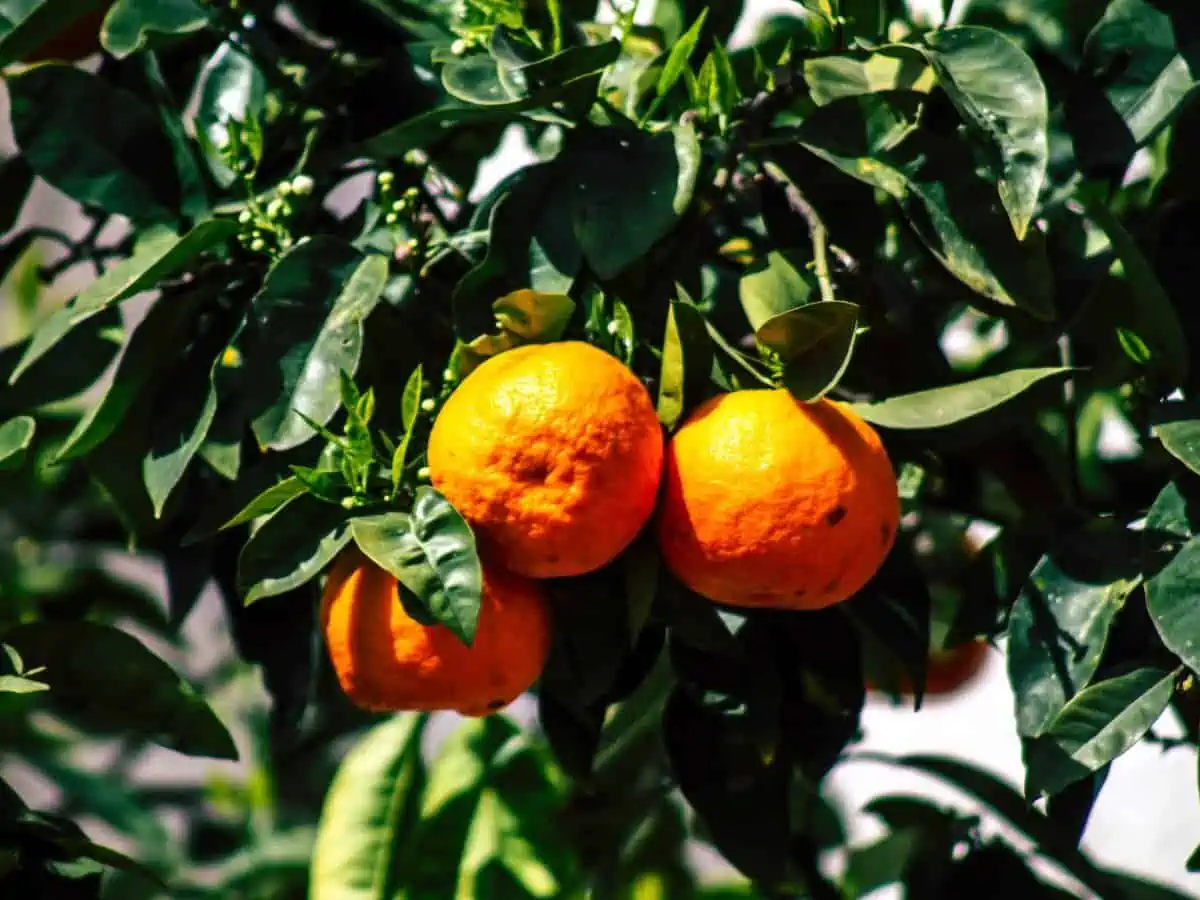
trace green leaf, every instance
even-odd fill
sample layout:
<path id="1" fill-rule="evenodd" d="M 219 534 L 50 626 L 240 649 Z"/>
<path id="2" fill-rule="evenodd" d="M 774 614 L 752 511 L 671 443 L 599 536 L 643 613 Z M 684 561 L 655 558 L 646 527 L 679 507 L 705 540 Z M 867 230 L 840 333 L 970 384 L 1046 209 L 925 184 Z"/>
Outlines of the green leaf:
<path id="1" fill-rule="evenodd" d="M 23 461 L 28 450 L 32 443 L 36 428 L 36 421 L 30 416 L 20 416 L 0 424 L 0 470 L 18 467 Z"/>
<path id="2" fill-rule="evenodd" d="M 0 14 L 0 69 L 21 61 L 87 14 L 103 6 L 103 0 L 44 0 L 37 2 L 23 0 L 16 3 L 9 2 Z"/>
<path id="3" fill-rule="evenodd" d="M 1113 0 L 1086 39 L 1080 71 L 1093 74 L 1104 94 L 1096 100 L 1084 93 L 1068 107 L 1068 121 L 1078 120 L 1087 130 L 1085 139 L 1075 138 L 1076 152 L 1086 172 L 1113 166 L 1124 167 L 1136 149 L 1146 144 L 1169 122 L 1197 82 L 1190 59 L 1195 47 L 1194 32 L 1185 17 L 1177 26 L 1174 13 L 1146 0 Z"/>
<path id="4" fill-rule="evenodd" d="M 1038 562 L 1014 604 L 1008 623 L 1008 672 L 1015 699 L 1018 731 L 1023 737 L 1035 737 L 1046 731 L 1065 704 L 1087 685 L 1099 666 L 1113 623 L 1136 584 L 1136 544 L 1125 530 L 1081 534 L 1051 551 Z"/>
<path id="5" fill-rule="evenodd" d="M 404 871 L 402 862 L 419 815 L 420 794 L 426 776 L 420 744 L 428 719 L 427 715 L 399 714 L 370 730 L 344 757 L 325 796 L 312 856 L 309 890 L 310 900 L 392 900 L 397 896 L 396 883 Z"/>
<path id="6" fill-rule="evenodd" d="M 759 325 L 756 334 L 758 341 L 779 355 L 784 361 L 784 382 L 790 392 L 803 403 L 817 400 L 837 384 L 850 363 L 857 333 L 859 307 L 852 303 L 834 300 L 816 302 L 778 314 Z"/>
<path id="7" fill-rule="evenodd" d="M 795 265 L 786 253 L 773 249 L 740 278 L 738 286 L 740 300 L 751 328 L 757 331 L 771 318 L 792 309 L 810 304 L 818 294 L 816 280 L 802 267 Z"/>
<path id="8" fill-rule="evenodd" d="M 246 523 L 258 517 L 271 514 L 285 503 L 304 493 L 306 489 L 304 484 L 293 475 L 267 488 L 259 494 L 236 514 L 221 526 L 222 530 Z"/>
<path id="9" fill-rule="evenodd" d="M 683 299 L 671 301 L 663 345 L 657 404 L 657 412 L 660 422 L 670 431 L 678 425 L 687 410 L 699 404 L 711 389 L 710 374 L 713 362 L 713 348 L 704 316 L 695 306 Z"/>
<path id="10" fill-rule="evenodd" d="M 166 664 L 133 637 L 113 627 L 82 621 L 49 621 L 22 625 L 5 633 L 5 640 L 19 650 L 29 665 L 47 667 L 43 676 L 52 689 L 46 696 L 54 709 L 90 727 L 128 733 L 190 755 L 237 759 L 237 751 L 225 727 L 201 697 Z"/>
<path id="11" fill-rule="evenodd" d="M 1200 538 L 1193 538 L 1187 542 L 1164 567 L 1146 581 L 1145 586 L 1147 608 L 1164 645 L 1193 670 L 1200 670 L 1200 609 L 1195 602 L 1196 593 L 1200 588 Z"/>
<path id="12" fill-rule="evenodd" d="M 259 120 L 265 113 L 267 87 L 265 77 L 251 58 L 242 50 L 227 42 L 220 45 L 204 65 L 197 78 L 195 109 L 193 126 L 204 138 L 203 144 L 210 169 L 218 183 L 224 187 L 232 185 L 237 176 L 221 155 L 219 148 L 231 141 L 229 123 L 234 122 L 244 123 Z M 194 0 L 173 0 L 173 2 L 190 4 Z"/>
<path id="13" fill-rule="evenodd" d="M 299 244 L 272 267 L 253 302 L 245 340 L 245 375 L 254 432 L 261 444 L 276 450 L 287 450 L 307 442 L 316 432 L 303 416 L 323 426 L 328 423 L 340 406 L 338 371 L 355 374 L 362 353 L 363 321 L 379 301 L 388 277 L 387 259 L 379 255 L 364 256 L 333 238 L 317 237 Z"/>
<path id="14" fill-rule="evenodd" d="M 569 163 L 571 217 L 576 238 L 589 266 L 602 279 L 611 279 L 638 261 L 671 230 L 690 203 L 701 163 L 701 145 L 693 128 L 680 126 L 654 135 L 625 128 L 592 128 L 582 132 L 570 148 Z"/>
<path id="15" fill-rule="evenodd" d="M 197 0 L 158 0 L 150 4 L 142 0 L 116 0 L 106 16 L 100 35 L 102 44 L 109 53 L 118 58 L 124 58 L 138 51 L 155 45 L 159 36 L 175 37 L 197 33 L 210 25 L 210 14 Z"/>
<path id="16" fill-rule="evenodd" d="M 816 57 L 803 61 L 803 74 L 815 102 L 822 105 L 844 97 L 894 90 L 917 90 L 926 92 L 934 86 L 935 80 L 932 68 L 922 53 L 912 47 L 904 45 L 883 46 L 873 53 L 849 53 Z"/>
<path id="17" fill-rule="evenodd" d="M 1193 472 L 1200 474 L 1200 419 L 1180 419 L 1153 425 L 1152 433 L 1162 444 L 1164 448 Z"/>
<path id="18" fill-rule="evenodd" d="M 852 408 L 867 421 L 882 427 L 898 429 L 922 429 L 946 427 L 987 412 L 1013 399 L 1043 380 L 1068 374 L 1072 369 L 1068 367 L 1047 367 L 1041 368 L 1016 369 L 995 375 L 982 377 L 946 387 L 891 397 L 877 402 L 852 404 Z"/>
<path id="19" fill-rule="evenodd" d="M 463 105 L 451 105 L 435 108 L 408 119 L 376 135 L 363 144 L 363 154 L 379 158 L 397 158 L 414 149 L 428 146 L 434 142 L 451 137 L 456 129 L 477 125 L 490 125 L 506 123 L 518 119 L 522 111 L 535 105 L 527 101 L 501 107 L 478 107 Z"/>
<path id="20" fill-rule="evenodd" d="M 664 97 L 675 85 L 689 67 L 691 56 L 695 50 L 710 9 L 704 7 L 692 25 L 672 46 L 666 61 L 660 73 L 656 86 L 656 97 Z"/>
<path id="21" fill-rule="evenodd" d="M 350 529 L 359 548 L 379 566 L 389 572 L 425 605 L 438 622 L 446 626 L 468 646 L 473 645 L 482 595 L 482 572 L 472 532 L 463 518 L 443 496 L 427 485 L 418 489 L 410 515 L 391 513 L 353 519 Z"/>
<path id="22" fill-rule="evenodd" d="M 18 220 L 32 186 L 34 174 L 25 159 L 18 154 L 0 162 L 0 234 L 11 232 Z M 0 278 L 5 277 L 0 272 Z"/>
<path id="23" fill-rule="evenodd" d="M 19 362 L 8 378 L 8 383 L 13 384 L 38 360 L 49 351 L 74 328 L 90 318 L 139 293 L 152 289 L 160 282 L 189 264 L 199 255 L 221 243 L 237 232 L 236 223 L 224 220 L 213 220 L 200 223 L 181 237 L 166 228 L 151 229 L 140 237 L 131 256 L 111 267 L 65 306 L 52 313 L 34 333 Z"/>
<path id="24" fill-rule="evenodd" d="M 720 43 L 715 43 L 709 57 L 712 61 L 713 77 L 709 95 L 709 110 L 723 122 L 727 122 L 742 98 L 735 71 L 727 53 Z"/>
<path id="25" fill-rule="evenodd" d="M 11 99 L 11 121 L 17 143 L 34 172 L 73 199 L 140 223 L 177 220 L 182 202 L 182 188 L 171 142 L 154 110 L 146 105 L 143 98 L 79 68 L 45 63 L 6 77 Z"/>
<path id="26" fill-rule="evenodd" d="M 1159 669 L 1143 668 L 1122 676 L 1105 680 L 1088 687 L 1068 702 L 1041 736 L 1032 742 L 1027 753 L 1027 796 L 1038 794 L 1053 795 L 1115 759 L 1136 744 L 1165 711 L 1174 692 L 1175 673 L 1166 673 Z"/>
<path id="27" fill-rule="evenodd" d="M 79 420 L 53 458 L 56 463 L 84 456 L 111 436 L 136 402 L 143 396 L 156 377 L 161 377 L 173 364 L 181 344 L 186 340 L 198 312 L 199 298 L 193 296 L 161 299 L 153 305 L 131 335 L 107 389 L 101 399 Z"/>
<path id="28" fill-rule="evenodd" d="M 964 142 L 919 124 L 925 97 L 916 92 L 895 91 L 842 97 L 814 110 L 797 129 L 797 138 L 808 150 L 853 177 L 886 192 L 898 202 L 911 227 L 947 270 L 973 290 L 997 304 L 1019 308 L 1037 319 L 1048 320 L 1054 315 L 1049 267 L 1040 233 L 1031 233 L 1023 242 L 1017 238 L 993 186 L 977 173 L 974 159 Z"/>
<path id="29" fill-rule="evenodd" d="M 932 30 L 923 39 L 940 84 L 973 131 L 986 145 L 985 161 L 997 184 L 999 193 L 1018 239 L 1025 239 L 1047 171 L 1049 152 L 1047 133 L 1049 114 L 1047 93 L 1035 63 L 1020 46 L 997 30 L 970 26 Z"/>
<path id="30" fill-rule="evenodd" d="M 237 578 L 239 590 L 245 595 L 245 604 L 249 605 L 260 599 L 292 591 L 316 577 L 351 539 L 345 510 L 303 493 L 284 503 L 256 530 L 239 554 Z"/>
<path id="31" fill-rule="evenodd" d="M 902 828 L 889 833 L 870 844 L 852 849 L 849 854 L 842 888 L 851 899 L 865 897 L 877 889 L 901 880 L 923 846 L 926 837 L 917 828 Z"/>
<path id="32" fill-rule="evenodd" d="M 575 302 L 568 295 L 525 290 L 519 290 L 498 299 L 492 307 L 501 328 L 515 335 L 523 342 L 549 342 L 558 340 L 564 332 L 575 309 Z"/>
<path id="33" fill-rule="evenodd" d="M 1186 381 L 1189 364 L 1189 354 L 1184 329 L 1179 316 L 1152 266 L 1132 236 L 1095 190 L 1079 189 L 1075 198 L 1083 205 L 1086 215 L 1109 239 L 1135 302 L 1129 311 L 1133 319 L 1120 327 L 1122 342 L 1135 340 L 1139 352 L 1148 352 L 1148 358 L 1140 363 L 1158 374 L 1164 383 L 1173 387 Z"/>

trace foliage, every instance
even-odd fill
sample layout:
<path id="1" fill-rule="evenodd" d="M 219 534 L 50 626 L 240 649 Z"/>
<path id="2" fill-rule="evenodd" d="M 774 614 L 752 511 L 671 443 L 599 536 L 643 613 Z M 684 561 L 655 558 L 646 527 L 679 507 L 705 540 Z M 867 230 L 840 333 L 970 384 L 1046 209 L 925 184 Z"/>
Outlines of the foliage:
<path id="1" fill-rule="evenodd" d="M 5 896 L 172 898 L 613 897 L 859 897 L 896 882 L 911 896 L 1182 897 L 1095 864 L 1077 846 L 1109 767 L 1172 709 L 1198 742 L 1200 527 L 1193 523 L 1200 428 L 1189 349 L 1200 339 L 1193 294 L 1200 202 L 1196 53 L 1200 16 L 1192 0 L 976 0 L 940 28 L 898 0 L 802 0 L 730 43 L 743 4 L 665 0 L 597 9 L 582 0 L 117 0 L 105 14 L 98 57 L 22 65 L 43 44 L 105 9 L 99 0 L 0 0 L 0 52 L 18 153 L 0 164 L 0 273 L 7 281 L 0 340 L 0 730 L 4 751 L 58 786 L 61 806 L 38 811 L 0 782 L 0 892 Z M 523 343 L 585 339 L 627 362 L 650 389 L 667 433 L 713 392 L 783 385 L 800 400 L 841 399 L 880 429 L 899 474 L 905 529 L 878 577 L 847 604 L 813 614 L 718 610 L 671 579 L 645 538 L 600 572 L 552 582 L 556 638 L 528 728 L 503 715 L 459 726 L 429 755 L 434 717 L 365 715 L 338 693 L 319 643 L 317 598 L 322 572 L 351 541 L 403 583 L 409 613 L 473 640 L 482 581 L 474 534 L 428 480 L 424 443 L 442 402 L 479 361 Z M 875 759 L 952 784 L 1025 840 L 1013 842 L 922 796 L 885 795 L 864 810 L 886 829 L 874 844 L 847 847 L 846 815 L 823 791 L 830 770 L 855 764 L 866 684 L 922 683 L 929 651 L 984 637 L 1004 644 L 1028 776 L 1021 792 L 958 760 L 916 756 Z M 148 745 L 240 765 L 175 789 L 136 782 L 133 767 Z M 203 597 L 216 598 L 232 653 L 206 672 L 184 664 L 185 629 Z M 33 185 L 65 195 L 86 223 L 79 234 L 22 215 Z M 716 887 L 696 875 L 684 850 L 707 842 L 741 873 Z M 164 571 L 166 601 L 115 572 L 120 547 Z M 488 161 L 505 136 L 526 149 L 498 181 Z M 116 763 L 102 776 L 80 759 L 79 747 L 106 748 Z M 88 838 L 79 824 L 100 821 L 128 855 Z M 965 545 L 973 522 L 997 532 L 982 550 Z M 184 841 L 163 826 L 164 810 L 184 811 Z M 62 303 L 68 278 L 85 285 Z"/>

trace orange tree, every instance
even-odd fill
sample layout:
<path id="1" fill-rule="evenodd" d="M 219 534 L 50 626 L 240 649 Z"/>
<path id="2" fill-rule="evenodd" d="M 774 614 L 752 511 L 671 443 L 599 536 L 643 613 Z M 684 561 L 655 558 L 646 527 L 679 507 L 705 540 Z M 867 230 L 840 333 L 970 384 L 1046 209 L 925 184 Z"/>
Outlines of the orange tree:
<path id="1" fill-rule="evenodd" d="M 953 3 L 948 24 L 897 0 L 802 0 L 732 35 L 741 2 L 530 0 L 0 0 L 0 53 L 17 151 L 0 166 L 0 254 L 7 280 L 0 320 L 0 731 L 11 784 L 0 786 L 0 893 L 6 897 L 513 898 L 857 897 L 896 882 L 912 897 L 1182 897 L 1091 860 L 1078 843 L 1112 764 L 1171 709 L 1196 744 L 1200 542 L 1192 516 L 1200 458 L 1189 365 L 1200 194 L 1194 65 L 1200 18 L 1193 0 L 982 0 Z M 920 706 L 927 658 L 987 641 L 1005 650 L 1027 773 L 1020 789 L 949 756 L 871 757 L 954 785 L 989 822 L 910 792 L 849 811 L 827 793 L 826 775 L 857 760 L 866 681 Z M 241 765 L 174 788 L 139 776 L 136 762 L 153 746 Z M 43 221 L 24 203 L 34 184 L 76 203 L 75 225 Z M 198 669 L 179 653 L 202 610 L 221 661 Z M 165 574 L 165 597 L 121 575 L 122 551 Z M 689 863 L 694 844 L 709 844 L 733 866 L 716 883 Z M 884 835 L 865 847 L 846 838 L 850 816 L 872 816 Z M 31 770 L 55 785 L 54 799 L 33 798 Z M 471 714 L 439 738 L 443 708 Z M 523 714 L 495 713 L 528 688 Z"/>

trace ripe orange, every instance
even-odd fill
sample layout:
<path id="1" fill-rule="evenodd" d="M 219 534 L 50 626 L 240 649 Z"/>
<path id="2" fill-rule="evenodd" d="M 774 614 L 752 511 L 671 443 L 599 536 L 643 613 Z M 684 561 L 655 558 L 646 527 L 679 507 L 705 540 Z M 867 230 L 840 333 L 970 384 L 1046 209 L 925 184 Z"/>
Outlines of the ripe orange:
<path id="1" fill-rule="evenodd" d="M 520 347 L 492 357 L 475 369 L 450 396 L 434 423 L 427 448 L 431 481 L 474 527 L 482 546 L 491 549 L 499 562 L 514 572 L 536 578 L 575 576 L 601 568 L 623 551 L 635 538 L 653 511 L 661 475 L 663 436 L 652 401 L 642 383 L 616 358 L 586 343 L 570 341 Z"/>
<path id="2" fill-rule="evenodd" d="M 108 3 L 84 14 L 78 19 L 66 26 L 63 30 L 34 50 L 27 54 L 23 61 L 30 64 L 54 60 L 70 62 L 76 62 L 99 51 L 101 47 L 99 37 L 100 30 L 108 11 Z"/>
<path id="3" fill-rule="evenodd" d="M 927 660 L 925 697 L 944 697 L 955 693 L 974 679 L 981 671 L 986 661 L 990 647 L 986 640 L 974 640 L 952 648 L 932 651 Z M 910 695 L 914 693 L 911 682 L 902 674 L 897 683 L 898 692 L 903 695 Z M 868 690 L 876 690 L 875 686 L 868 682 Z"/>
<path id="4" fill-rule="evenodd" d="M 675 434 L 667 449 L 658 536 L 665 563 L 686 586 L 716 602 L 735 606 L 817 610 L 844 600 L 864 586 L 882 564 L 895 539 L 899 518 L 898 492 L 892 465 L 876 432 L 844 404 L 825 400 L 803 405 L 783 389 L 740 391 L 721 395 L 700 406 Z"/>
<path id="5" fill-rule="evenodd" d="M 550 644 L 549 612 L 538 584 L 485 563 L 482 600 L 474 643 L 469 648 L 445 626 L 420 624 L 407 614 L 400 601 L 397 580 L 353 548 L 340 555 L 329 574 L 323 595 L 320 619 L 331 661 L 343 690 L 356 705 L 370 710 L 455 710 L 470 717 L 488 715 L 508 705 L 535 682 L 543 668 Z"/>

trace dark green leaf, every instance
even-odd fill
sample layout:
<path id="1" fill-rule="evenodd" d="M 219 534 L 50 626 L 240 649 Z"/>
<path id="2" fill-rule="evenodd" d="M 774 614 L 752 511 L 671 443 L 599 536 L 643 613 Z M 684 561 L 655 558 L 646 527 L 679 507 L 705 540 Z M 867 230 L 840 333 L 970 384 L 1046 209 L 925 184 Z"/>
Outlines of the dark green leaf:
<path id="1" fill-rule="evenodd" d="M 65 306 L 53 313 L 34 333 L 20 361 L 8 378 L 12 385 L 39 359 L 48 352 L 72 329 L 115 304 L 155 287 L 158 283 L 191 263 L 200 254 L 218 245 L 236 233 L 236 224 L 226 220 L 214 220 L 201 223 L 182 236 L 164 228 L 156 228 L 141 234 L 132 256 L 111 267 Z"/>
<path id="2" fill-rule="evenodd" d="M 378 302 L 388 277 L 387 259 L 376 255 L 364 257 L 350 247 L 326 236 L 305 241 L 275 263 L 254 301 L 245 339 L 245 374 L 254 433 L 262 444 L 277 450 L 291 449 L 309 440 L 316 433 L 301 415 L 325 426 L 340 406 L 338 371 L 355 374 L 362 351 L 363 321 Z"/>
<path id="3" fill-rule="evenodd" d="M 257 529 L 241 551 L 238 562 L 237 582 L 247 605 L 259 599 L 291 591 L 315 578 L 351 539 L 345 511 L 305 493 L 298 495 L 281 506 Z"/>
<path id="4" fill-rule="evenodd" d="M 879 888 L 900 881 L 922 846 L 923 834 L 918 829 L 904 828 L 892 832 L 865 846 L 854 848 L 849 855 L 842 888 L 849 898 L 862 898 Z"/>
<path id="5" fill-rule="evenodd" d="M 1038 793 L 1052 795 L 1115 759 L 1139 741 L 1165 711 L 1174 692 L 1175 674 L 1156 669 L 1139 669 L 1128 674 L 1099 682 L 1085 689 L 1068 702 L 1040 736 L 1029 745 L 1027 755 L 1027 797 Z"/>
<path id="6" fill-rule="evenodd" d="M 1181 419 L 1158 424 L 1153 427 L 1153 434 L 1162 444 L 1164 448 L 1192 471 L 1200 475 L 1200 420 L 1192 419 Z"/>
<path id="7" fill-rule="evenodd" d="M 900 429 L 923 429 L 944 427 L 958 423 L 991 410 L 1014 398 L 1044 379 L 1064 376 L 1073 370 L 1065 367 L 1016 369 L 996 375 L 979 378 L 946 387 L 896 396 L 878 402 L 852 404 L 853 409 L 866 420 L 881 427 Z"/>
<path id="8" fill-rule="evenodd" d="M 1136 545 L 1125 531 L 1085 533 L 1053 550 L 1037 564 L 1012 609 L 1008 625 L 1008 669 L 1016 703 L 1018 733 L 1033 738 L 1046 730 L 1066 703 L 1086 685 L 1097 670 L 1115 617 L 1136 585 Z"/>
<path id="9" fill-rule="evenodd" d="M 682 300 L 672 301 L 669 311 L 660 371 L 657 411 L 660 422 L 669 430 L 673 430 L 680 421 L 687 409 L 693 408 L 704 399 L 711 388 L 709 378 L 712 366 L 713 350 L 705 320 L 701 312 L 689 302 Z"/>
<path id="10" fill-rule="evenodd" d="M 117 0 L 106 17 L 101 34 L 102 43 L 107 51 L 118 58 L 123 58 L 154 43 L 157 36 L 178 36 L 196 33 L 210 24 L 210 13 L 197 0 L 158 0 L 150 4 L 141 0 Z"/>
<path id="11" fill-rule="evenodd" d="M 305 487 L 298 477 L 291 476 L 265 489 L 230 519 L 221 526 L 222 530 L 249 522 L 258 517 L 271 514 L 285 503 L 305 492 Z"/>
<path id="12" fill-rule="evenodd" d="M 642 258 L 656 243 L 670 232 L 691 201 L 701 161 L 700 142 L 693 128 L 681 126 L 653 136 L 639 131 L 616 128 L 590 129 L 581 134 L 569 157 L 571 212 L 575 236 L 591 269 L 603 279 L 613 278 Z"/>
<path id="13" fill-rule="evenodd" d="M 230 141 L 229 126 L 231 122 L 244 123 L 257 120 L 264 114 L 267 88 L 264 75 L 244 51 L 227 42 L 222 44 L 203 66 L 197 79 L 194 127 L 205 139 L 204 144 L 209 165 L 217 181 L 223 186 L 230 186 L 237 176 L 222 157 L 218 149 Z M 175 3 L 190 4 L 195 0 L 171 0 Z"/>
<path id="14" fill-rule="evenodd" d="M 850 362 L 857 332 L 859 308 L 856 304 L 836 300 L 816 302 L 778 314 L 761 324 L 755 333 L 758 341 L 779 355 L 784 362 L 784 383 L 795 398 L 805 403 L 816 400 L 837 384 Z"/>
<path id="15" fill-rule="evenodd" d="M 33 173 L 24 157 L 17 155 L 9 158 L 0 163 L 0 235 L 10 232 L 18 220 L 33 182 Z M 5 277 L 0 271 L 0 278 Z"/>
<path id="16" fill-rule="evenodd" d="M 1200 609 L 1194 601 L 1200 586 L 1200 538 L 1193 538 L 1159 571 L 1146 581 L 1145 588 L 1147 608 L 1163 643 L 1187 665 L 1194 670 L 1200 670 Z"/>
<path id="17" fill-rule="evenodd" d="M 42 677 L 52 686 L 47 696 L 57 709 L 86 724 L 109 730 L 128 732 L 187 754 L 237 759 L 237 751 L 225 727 L 201 697 L 166 664 L 132 636 L 111 627 L 82 621 L 28 623 L 6 633 L 5 640 L 20 650 L 29 665 L 47 667 Z"/>
<path id="18" fill-rule="evenodd" d="M 757 331 L 770 319 L 789 310 L 809 304 L 818 296 L 816 280 L 803 268 L 794 264 L 789 255 L 777 250 L 771 250 L 765 258 L 740 278 L 738 288 L 741 302 L 752 330 Z"/>
<path id="19" fill-rule="evenodd" d="M 916 49 L 905 45 L 883 46 L 874 53 L 850 53 L 817 57 L 805 60 L 803 66 L 804 77 L 816 103 L 825 104 L 844 97 L 894 90 L 916 90 L 927 91 L 934 85 L 934 73 L 923 54 Z"/>
<path id="20" fill-rule="evenodd" d="M 0 424 L 0 470 L 18 467 L 22 462 L 28 450 L 32 443 L 36 428 L 35 420 L 28 416 L 20 416 Z"/>
<path id="21" fill-rule="evenodd" d="M 805 147 L 851 176 L 886 192 L 898 202 L 915 232 L 947 269 L 969 287 L 995 303 L 1018 308 L 1043 321 L 1053 317 L 1050 272 L 1040 234 L 1031 234 L 1023 241 L 1017 239 L 993 186 L 976 173 L 974 159 L 961 142 L 918 125 L 925 98 L 920 93 L 894 91 L 843 97 L 815 110 L 802 122 L 797 137 Z"/>
<path id="22" fill-rule="evenodd" d="M 38 3 L 31 0 L 22 0 L 16 3 L 8 2 L 0 16 L 0 68 L 22 61 L 83 16 L 103 6 L 103 0 L 42 0 Z"/>
<path id="23" fill-rule="evenodd" d="M 482 573 L 473 535 L 466 522 L 444 497 L 431 487 L 423 486 L 418 490 L 410 515 L 394 513 L 354 519 L 351 524 L 353 536 L 360 549 L 378 565 L 392 574 L 425 605 L 437 620 L 451 630 L 468 646 L 473 644 L 482 594 Z"/>
<path id="24" fill-rule="evenodd" d="M 426 774 L 421 752 L 421 737 L 428 719 L 425 715 L 400 714 L 369 731 L 350 751 L 340 765 L 325 798 L 312 855 L 309 895 L 312 900 L 391 900 L 396 894 L 396 877 L 405 871 L 398 863 L 409 843 L 410 832 L 419 818 L 419 800 Z"/>
<path id="25" fill-rule="evenodd" d="M 6 78 L 11 100 L 12 125 L 18 146 L 35 173 L 77 201 L 141 222 L 165 222 L 177 219 L 182 202 L 182 189 L 172 146 L 157 116 L 141 97 L 71 65 L 38 65 Z"/>
<path id="26" fill-rule="evenodd" d="M 146 392 L 148 387 L 171 367 L 198 311 L 198 297 L 190 296 L 160 300 L 151 307 L 130 338 L 107 390 L 97 404 L 82 417 L 54 456 L 56 462 L 82 457 L 109 438 L 118 427 L 131 408 Z"/>
<path id="27" fill-rule="evenodd" d="M 1038 203 L 1039 193 L 1045 179 L 1049 157 L 1047 133 L 1049 114 L 1046 90 L 1034 61 L 1013 41 L 996 30 L 969 26 L 933 30 L 923 38 L 938 80 L 970 127 L 983 139 L 987 148 L 985 159 L 1017 237 L 1023 240 Z"/>
<path id="28" fill-rule="evenodd" d="M 390 128 L 367 141 L 363 147 L 364 153 L 381 158 L 398 158 L 413 149 L 423 147 L 450 136 L 456 129 L 476 125 L 500 124 L 519 118 L 521 111 L 534 104 L 524 103 L 501 107 L 447 106 L 427 111 Z"/>

